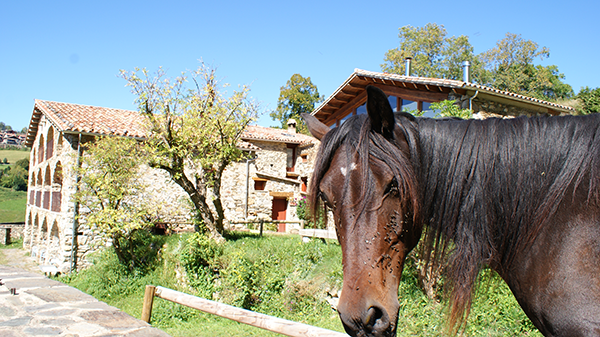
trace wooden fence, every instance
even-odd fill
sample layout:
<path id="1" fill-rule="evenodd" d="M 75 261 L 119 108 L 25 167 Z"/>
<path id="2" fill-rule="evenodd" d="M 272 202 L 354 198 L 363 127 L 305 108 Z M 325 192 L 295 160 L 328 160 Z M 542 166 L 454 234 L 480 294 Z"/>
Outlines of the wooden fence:
<path id="1" fill-rule="evenodd" d="M 288 336 L 299 337 L 314 337 L 318 336 L 327 337 L 348 337 L 348 335 L 342 333 L 279 318 L 262 314 L 209 300 L 194 296 L 170 289 L 159 286 L 146 285 L 142 315 L 142 319 L 150 324 L 153 301 L 154 297 L 157 297 L 211 314 L 274 332 Z"/>

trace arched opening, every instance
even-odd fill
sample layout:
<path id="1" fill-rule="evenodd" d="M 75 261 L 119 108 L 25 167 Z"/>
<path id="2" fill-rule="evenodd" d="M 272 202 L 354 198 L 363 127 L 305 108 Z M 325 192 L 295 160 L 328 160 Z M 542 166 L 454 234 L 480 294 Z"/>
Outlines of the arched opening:
<path id="1" fill-rule="evenodd" d="M 37 175 L 36 183 L 35 200 L 34 205 L 38 207 L 41 207 L 42 192 L 41 187 L 42 189 L 42 174 L 41 170 L 38 170 Z"/>
<path id="2" fill-rule="evenodd" d="M 41 261 L 45 261 L 47 254 L 48 232 L 48 227 L 46 218 L 44 218 L 40 230 L 39 239 L 38 262 Z"/>
<path id="3" fill-rule="evenodd" d="M 50 209 L 50 191 L 52 183 L 51 178 L 51 170 L 49 165 L 47 165 L 45 170 L 45 174 L 43 184 L 43 208 L 46 209 Z"/>
<path id="4" fill-rule="evenodd" d="M 62 178 L 63 180 L 62 171 L 62 166 L 61 162 L 58 162 L 55 167 L 52 182 L 52 195 L 51 210 L 55 212 L 60 212 L 61 201 L 62 197 Z"/>
<path id="5" fill-rule="evenodd" d="M 59 132 L 57 135 L 57 151 L 60 151 L 61 146 L 62 148 L 63 142 L 63 137 L 61 133 Z"/>
<path id="6" fill-rule="evenodd" d="M 38 164 L 42 162 L 44 158 L 45 153 L 44 148 L 44 136 L 42 135 L 40 135 L 39 144 L 37 154 L 38 159 L 37 162 Z"/>
<path id="7" fill-rule="evenodd" d="M 48 130 L 46 144 L 46 157 L 45 155 L 46 160 L 50 159 L 51 158 L 53 154 L 54 144 L 54 129 L 51 125 Z"/>
<path id="8" fill-rule="evenodd" d="M 60 256 L 60 235 L 57 221 L 54 221 L 51 228 L 48 245 L 47 244 L 48 249 L 47 252 L 46 263 L 51 263 L 53 262 L 58 263 L 58 261 L 52 261 Z"/>

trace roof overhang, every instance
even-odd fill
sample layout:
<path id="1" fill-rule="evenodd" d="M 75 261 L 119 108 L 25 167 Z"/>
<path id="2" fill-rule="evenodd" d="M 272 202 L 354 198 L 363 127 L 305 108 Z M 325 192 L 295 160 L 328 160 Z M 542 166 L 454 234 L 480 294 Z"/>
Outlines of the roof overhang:
<path id="1" fill-rule="evenodd" d="M 355 69 L 354 73 L 349 76 L 336 90 L 331 96 L 312 112 L 313 115 L 326 124 L 330 126 L 335 123 L 336 119 L 349 113 L 366 102 L 366 85 L 372 85 L 380 88 L 388 95 L 394 95 L 412 101 L 435 102 L 445 100 L 451 92 L 461 95 L 475 96 L 476 92 L 479 98 L 529 109 L 542 113 L 546 113 L 554 115 L 565 114 L 572 114 L 576 111 L 572 108 L 526 96 L 503 91 L 473 83 L 453 80 L 419 77 L 373 72 Z"/>

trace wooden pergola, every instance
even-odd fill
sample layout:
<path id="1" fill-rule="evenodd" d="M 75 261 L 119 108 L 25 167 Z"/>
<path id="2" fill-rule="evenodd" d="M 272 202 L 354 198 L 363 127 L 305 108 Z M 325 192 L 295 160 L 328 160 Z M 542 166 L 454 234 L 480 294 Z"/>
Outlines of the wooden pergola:
<path id="1" fill-rule="evenodd" d="M 378 87 L 384 91 L 388 96 L 392 95 L 397 97 L 397 111 L 401 110 L 403 100 L 417 102 L 418 111 L 422 111 L 424 102 L 436 102 L 448 99 L 450 94 L 453 93 L 458 96 L 476 97 L 483 99 L 525 108 L 542 113 L 554 115 L 574 113 L 574 109 L 569 107 L 517 94 L 499 90 L 473 83 L 454 80 L 419 77 L 373 72 L 358 69 L 325 101 L 313 111 L 313 115 L 330 127 L 349 115 L 356 114 L 356 110 L 366 102 L 366 85 L 372 85 Z"/>

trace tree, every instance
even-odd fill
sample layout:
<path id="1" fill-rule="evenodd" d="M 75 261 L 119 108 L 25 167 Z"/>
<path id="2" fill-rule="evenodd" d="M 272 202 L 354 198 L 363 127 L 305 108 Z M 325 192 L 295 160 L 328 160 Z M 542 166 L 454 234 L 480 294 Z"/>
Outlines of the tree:
<path id="1" fill-rule="evenodd" d="M 582 114 L 596 113 L 600 112 L 600 88 L 591 89 L 587 86 L 581 89 L 576 98 L 580 102 L 581 106 L 579 110 Z"/>
<path id="2" fill-rule="evenodd" d="M 294 118 L 298 124 L 298 131 L 305 134 L 310 134 L 304 124 L 304 120 L 300 116 L 301 113 L 310 113 L 314 110 L 315 105 L 323 101 L 323 96 L 320 96 L 317 87 L 312 82 L 310 77 L 305 78 L 299 74 L 293 74 L 286 84 L 280 88 L 280 93 L 276 110 L 270 114 L 271 118 L 276 121 L 280 121 L 282 128 L 286 126 L 289 119 Z"/>
<path id="3" fill-rule="evenodd" d="M 135 233 L 151 225 L 151 216 L 152 212 L 139 202 L 144 186 L 139 179 L 138 169 L 144 154 L 139 143 L 135 139 L 120 137 L 100 137 L 93 143 L 87 145 L 86 155 L 82 157 L 82 164 L 78 171 L 81 178 L 78 191 L 74 198 L 88 209 L 85 219 L 90 228 L 96 227 L 102 235 L 110 239 L 120 262 L 127 266 L 131 270 L 144 264 L 136 253 L 136 246 L 133 241 Z"/>
<path id="4" fill-rule="evenodd" d="M 468 37 L 463 35 L 456 37 L 448 37 L 444 26 L 429 22 L 425 27 L 418 27 L 406 26 L 399 28 L 400 47 L 388 50 L 384 58 L 385 63 L 380 66 L 384 72 L 400 74 L 405 74 L 405 59 L 411 56 L 411 74 L 415 76 L 441 78 L 458 80 L 462 78 L 462 61 L 471 61 L 471 73 L 475 75 L 479 74 L 481 67 L 479 60 L 473 53 L 473 48 L 469 42 Z"/>
<path id="5" fill-rule="evenodd" d="M 458 80 L 462 79 L 462 62 L 467 61 L 471 62 L 470 71 L 470 81 L 499 89 L 546 100 L 556 100 L 570 98 L 573 94 L 572 87 L 562 82 L 566 76 L 558 71 L 558 67 L 554 65 L 547 66 L 533 65 L 534 60 L 538 58 L 542 60 L 549 57 L 549 50 L 545 47 L 540 48 L 538 44 L 530 40 L 525 40 L 519 35 L 507 33 L 505 38 L 497 42 L 496 47 L 475 56 L 467 37 L 463 35 L 449 38 L 443 25 L 429 23 L 423 27 L 404 26 L 399 29 L 400 46 L 387 52 L 384 58 L 385 63 L 381 65 L 382 71 L 400 74 L 405 74 L 405 57 L 412 57 L 412 74 L 417 76 L 452 79 Z"/>
<path id="6" fill-rule="evenodd" d="M 223 172 L 228 164 L 243 158 L 244 154 L 238 147 L 238 142 L 245 127 L 256 118 L 258 106 L 248 98 L 249 89 L 245 86 L 228 97 L 223 96 L 214 71 L 203 64 L 189 75 L 183 74 L 170 80 L 162 68 L 152 75 L 145 69 L 137 69 L 132 72 L 121 71 L 121 76 L 126 80 L 137 98 L 140 113 L 147 118 L 148 124 L 147 144 L 151 154 L 149 162 L 151 167 L 162 169 L 169 173 L 171 179 L 187 193 L 197 212 L 198 230 L 207 229 L 215 240 L 222 241 L 224 213 L 221 198 L 221 180 Z"/>
<path id="7" fill-rule="evenodd" d="M 541 60 L 549 57 L 549 49 L 545 47 L 540 48 L 538 44 L 530 40 L 524 40 L 520 35 L 507 33 L 505 38 L 497 42 L 496 47 L 481 54 L 480 59 L 485 65 L 487 76 L 485 76 L 486 83 L 481 83 L 499 89 L 542 99 L 550 100 L 565 99 L 574 95 L 571 86 L 562 82 L 565 76 L 559 72 L 556 65 L 544 66 L 532 64 L 537 57 Z"/>

